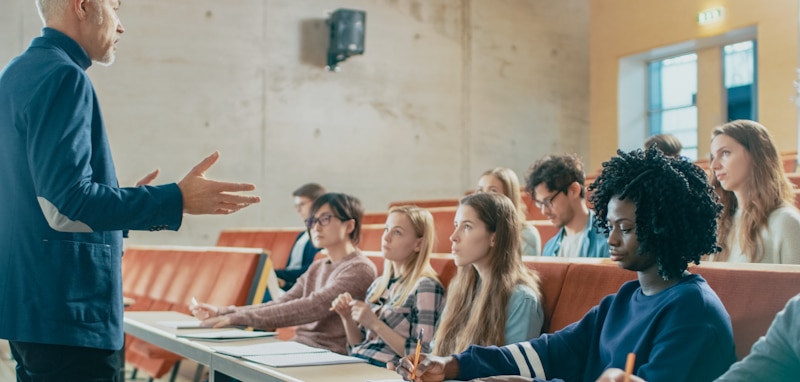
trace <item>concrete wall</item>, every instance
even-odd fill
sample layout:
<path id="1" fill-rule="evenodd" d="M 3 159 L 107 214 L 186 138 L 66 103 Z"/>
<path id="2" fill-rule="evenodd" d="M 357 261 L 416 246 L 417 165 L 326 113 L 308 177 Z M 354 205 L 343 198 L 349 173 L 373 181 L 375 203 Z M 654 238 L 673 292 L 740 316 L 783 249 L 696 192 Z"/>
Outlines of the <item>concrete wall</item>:
<path id="1" fill-rule="evenodd" d="M 129 185 L 154 168 L 161 168 L 161 182 L 178 181 L 200 159 L 218 149 L 223 157 L 207 174 L 214 178 L 255 183 L 263 204 L 225 217 L 187 216 L 179 233 L 132 233 L 130 243 L 212 244 L 221 228 L 247 226 L 299 226 L 290 198 L 291 191 L 304 182 L 317 181 L 331 189 L 360 196 L 367 210 L 384 210 L 391 200 L 454 197 L 473 187 L 480 172 L 499 165 L 513 168 L 522 178 L 530 163 L 546 153 L 570 151 L 588 156 L 588 0 L 343 0 L 335 3 L 321 0 L 283 0 L 171 1 L 140 0 L 124 2 L 119 14 L 127 31 L 120 42 L 116 63 L 109 68 L 95 67 L 89 69 L 102 104 L 121 183 Z M 341 7 L 367 11 L 366 53 L 343 62 L 339 73 L 324 72 L 327 32 L 323 11 Z M 0 18 L 0 62 L 4 63 L 24 49 L 41 28 L 33 0 L 7 0 Z"/>

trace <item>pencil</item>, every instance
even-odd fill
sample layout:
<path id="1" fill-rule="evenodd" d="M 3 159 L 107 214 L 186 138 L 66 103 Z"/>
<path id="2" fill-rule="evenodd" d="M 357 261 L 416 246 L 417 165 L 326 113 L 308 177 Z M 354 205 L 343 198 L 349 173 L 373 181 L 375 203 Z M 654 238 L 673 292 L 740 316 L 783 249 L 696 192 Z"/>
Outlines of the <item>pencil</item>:
<path id="1" fill-rule="evenodd" d="M 634 366 L 635 360 L 635 353 L 632 352 L 628 353 L 625 369 L 624 382 L 630 382 L 630 377 L 632 374 Z"/>
<path id="2" fill-rule="evenodd" d="M 421 350 L 421 340 L 423 336 L 423 329 L 420 329 L 418 335 L 416 348 L 413 366 L 413 369 L 410 377 L 412 381 L 416 379 L 416 372 L 419 360 L 419 358 Z"/>

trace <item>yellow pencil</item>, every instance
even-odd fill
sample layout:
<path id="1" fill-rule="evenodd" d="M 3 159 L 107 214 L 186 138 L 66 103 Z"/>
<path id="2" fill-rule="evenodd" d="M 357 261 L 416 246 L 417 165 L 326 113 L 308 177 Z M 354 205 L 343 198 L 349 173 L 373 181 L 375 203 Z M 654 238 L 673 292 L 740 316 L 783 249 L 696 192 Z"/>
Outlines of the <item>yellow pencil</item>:
<path id="1" fill-rule="evenodd" d="M 421 340 L 423 336 L 423 329 L 420 329 L 417 340 L 417 342 L 412 372 L 410 377 L 412 381 L 416 379 L 416 370 L 418 365 L 420 353 L 421 353 Z"/>
<path id="2" fill-rule="evenodd" d="M 627 355 L 627 359 L 625 369 L 624 382 L 630 382 L 630 377 L 632 374 L 635 362 L 635 353 L 631 352 Z"/>

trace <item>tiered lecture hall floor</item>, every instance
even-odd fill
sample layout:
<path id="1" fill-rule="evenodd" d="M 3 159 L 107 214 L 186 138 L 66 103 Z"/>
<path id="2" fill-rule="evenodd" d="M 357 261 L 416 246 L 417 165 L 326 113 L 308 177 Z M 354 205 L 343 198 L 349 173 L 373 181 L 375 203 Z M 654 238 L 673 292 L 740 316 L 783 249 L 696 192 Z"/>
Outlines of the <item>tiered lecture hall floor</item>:
<path id="1" fill-rule="evenodd" d="M 4 340 L 0 340 L 0 382 L 12 382 L 16 381 L 15 368 L 15 362 L 12 358 L 8 342 Z M 184 370 L 182 366 L 181 373 L 176 377 L 176 382 L 190 382 L 192 378 L 183 376 L 186 375 L 192 375 L 194 368 L 196 364 L 191 363 L 191 365 L 185 365 L 187 366 L 191 366 L 192 370 Z M 130 381 L 131 370 L 130 367 L 126 367 L 126 381 Z M 167 382 L 169 379 L 169 373 L 162 378 L 154 381 Z M 147 377 L 140 374 L 135 381 L 146 381 Z M 188 364 L 191 362 L 185 362 Z"/>

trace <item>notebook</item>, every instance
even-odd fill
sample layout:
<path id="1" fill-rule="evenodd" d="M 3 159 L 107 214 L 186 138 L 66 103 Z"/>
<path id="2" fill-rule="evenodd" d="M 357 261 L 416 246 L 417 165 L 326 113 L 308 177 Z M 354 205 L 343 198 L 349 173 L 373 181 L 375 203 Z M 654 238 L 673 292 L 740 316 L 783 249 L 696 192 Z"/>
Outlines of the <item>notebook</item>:
<path id="1" fill-rule="evenodd" d="M 216 352 L 237 357 L 264 355 L 293 354 L 304 353 L 320 353 L 327 352 L 327 350 L 312 347 L 307 345 L 292 341 L 280 341 L 278 342 L 273 342 L 249 345 L 235 346 L 213 346 L 212 349 Z"/>
<path id="2" fill-rule="evenodd" d="M 179 333 L 175 335 L 180 338 L 195 339 L 210 341 L 224 341 L 253 338 L 275 336 L 276 332 L 249 331 L 235 329 L 231 330 L 202 332 Z"/>
<path id="3" fill-rule="evenodd" d="M 269 355 L 245 356 L 243 359 L 273 367 L 290 367 L 305 366 L 326 365 L 355 363 L 366 363 L 367 361 L 363 359 L 354 357 L 346 356 L 328 351 L 318 353 L 305 353 L 291 354 Z"/>

